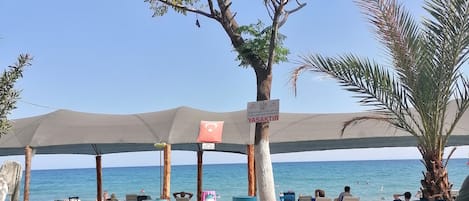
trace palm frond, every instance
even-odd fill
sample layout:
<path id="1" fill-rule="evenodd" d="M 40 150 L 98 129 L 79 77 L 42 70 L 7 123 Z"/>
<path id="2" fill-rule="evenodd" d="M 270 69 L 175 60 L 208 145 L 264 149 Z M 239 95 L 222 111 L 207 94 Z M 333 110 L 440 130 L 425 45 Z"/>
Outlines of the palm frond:
<path id="1" fill-rule="evenodd" d="M 341 130 L 341 136 L 343 136 L 347 128 L 348 128 L 351 126 L 355 125 L 364 121 L 372 120 L 381 121 L 388 123 L 392 126 L 394 121 L 388 116 L 361 116 L 359 117 L 355 117 L 347 121 L 345 121 Z"/>
<path id="2" fill-rule="evenodd" d="M 438 79 L 440 87 L 449 91 L 449 94 L 452 94 L 452 86 L 457 78 L 457 72 L 459 72 L 463 62 L 467 60 L 469 40 L 469 1 L 461 0 L 448 1 L 444 0 L 430 0 L 426 2 L 425 10 L 429 12 L 432 18 L 424 20 L 426 44 L 425 49 L 434 53 L 431 55 L 432 63 L 431 61 L 432 67 L 426 69 L 431 69 L 434 76 Z M 448 97 L 441 97 L 441 101 L 444 102 L 448 100 Z"/>
<path id="3" fill-rule="evenodd" d="M 358 57 L 351 55 L 335 58 L 327 57 L 323 57 L 319 55 L 302 56 L 303 61 L 302 65 L 294 71 L 292 80 L 295 80 L 299 73 L 307 70 L 315 72 L 325 73 L 336 79 L 344 89 L 355 93 L 361 104 L 367 106 L 371 106 L 377 109 L 372 110 L 378 112 L 391 119 L 393 119 L 392 124 L 397 127 L 402 129 L 416 136 L 420 134 L 424 131 L 420 126 L 419 120 L 411 111 L 407 104 L 407 93 L 405 89 L 398 81 L 391 77 L 389 72 L 378 65 L 366 59 L 359 59 Z"/>
<path id="4" fill-rule="evenodd" d="M 420 48 L 420 28 L 417 23 L 415 23 L 412 16 L 400 5 L 394 0 L 384 1 L 386 0 L 362 0 L 357 3 L 362 9 L 364 14 L 367 16 L 371 24 L 376 28 L 377 36 L 387 49 L 389 54 L 393 59 L 394 66 L 401 80 L 403 85 L 414 85 L 414 70 L 417 58 L 415 57 Z"/>
<path id="5" fill-rule="evenodd" d="M 302 72 L 306 71 L 311 70 L 309 65 L 304 64 L 306 65 L 302 65 L 294 69 L 291 73 L 290 81 L 289 81 L 292 85 L 294 92 L 295 97 L 297 94 L 297 83 L 298 79 Z"/>
<path id="6" fill-rule="evenodd" d="M 449 161 L 449 160 L 454 153 L 456 151 L 457 147 L 453 147 L 447 157 L 446 161 L 444 165 L 444 167 L 447 167 L 447 165 Z"/>

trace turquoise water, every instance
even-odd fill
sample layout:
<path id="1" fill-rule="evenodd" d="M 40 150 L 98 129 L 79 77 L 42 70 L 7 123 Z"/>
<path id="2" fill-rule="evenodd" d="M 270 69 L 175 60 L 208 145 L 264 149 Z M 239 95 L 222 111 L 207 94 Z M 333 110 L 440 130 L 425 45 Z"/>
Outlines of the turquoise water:
<path id="1" fill-rule="evenodd" d="M 419 160 L 383 160 L 381 161 L 311 162 L 297 162 L 277 163 L 273 164 L 276 189 L 276 193 L 290 190 L 295 191 L 297 198 L 299 194 L 312 195 L 316 188 L 325 189 L 327 197 L 336 197 L 342 190 L 344 185 L 350 185 L 352 194 L 359 197 L 363 201 L 392 200 L 392 194 L 409 191 L 414 195 L 420 186 L 419 182 L 422 176 L 423 166 Z M 63 199 L 69 196 L 78 196 L 84 201 L 94 201 L 96 197 L 96 169 L 67 169 L 65 170 L 33 170 L 31 174 L 31 201 L 52 201 L 58 199 Z M 127 167 L 123 168 L 103 168 L 103 189 L 111 193 L 115 193 L 120 200 L 124 200 L 125 194 L 138 193 L 143 189 L 148 194 L 155 198 L 160 194 L 160 167 Z M 232 201 L 232 196 L 247 195 L 247 169 L 246 164 L 223 164 L 219 165 L 203 165 L 204 177 L 204 190 L 215 190 L 218 195 L 217 201 Z M 171 192 L 183 191 L 196 192 L 197 165 L 172 166 Z M 454 184 L 455 190 L 459 188 L 463 180 L 469 173 L 469 167 L 466 159 L 454 159 L 449 162 L 448 169 L 450 181 Z"/>

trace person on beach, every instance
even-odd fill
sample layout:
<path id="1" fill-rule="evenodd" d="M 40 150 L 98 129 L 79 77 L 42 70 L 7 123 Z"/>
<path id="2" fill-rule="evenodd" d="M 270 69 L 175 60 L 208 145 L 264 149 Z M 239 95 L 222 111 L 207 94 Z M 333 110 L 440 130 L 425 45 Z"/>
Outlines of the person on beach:
<path id="1" fill-rule="evenodd" d="M 350 196 L 351 198 L 352 194 L 350 192 L 351 188 L 350 190 L 350 186 L 345 186 L 344 188 L 344 192 L 340 193 L 337 199 L 339 201 L 343 201 L 344 196 Z"/>
<path id="2" fill-rule="evenodd" d="M 325 197 L 325 191 L 321 189 L 316 189 L 315 192 L 315 197 Z"/>
<path id="3" fill-rule="evenodd" d="M 115 193 L 112 193 L 110 197 L 111 198 L 106 199 L 109 201 L 118 201 L 117 196 L 116 197 Z"/>
<path id="4" fill-rule="evenodd" d="M 400 197 L 403 196 L 404 196 L 405 201 L 410 201 L 410 200 L 412 196 L 410 192 L 406 192 L 403 194 L 394 194 L 393 197 L 394 197 L 394 201 L 402 201 Z"/>
<path id="5" fill-rule="evenodd" d="M 314 195 L 315 195 L 312 199 L 312 201 L 314 201 L 317 199 L 315 198 L 321 197 L 325 197 L 325 191 L 321 189 L 316 189 Z"/>
<path id="6" fill-rule="evenodd" d="M 108 198 L 109 200 L 109 195 L 107 191 L 104 191 L 103 194 L 103 200 L 106 201 Z"/>

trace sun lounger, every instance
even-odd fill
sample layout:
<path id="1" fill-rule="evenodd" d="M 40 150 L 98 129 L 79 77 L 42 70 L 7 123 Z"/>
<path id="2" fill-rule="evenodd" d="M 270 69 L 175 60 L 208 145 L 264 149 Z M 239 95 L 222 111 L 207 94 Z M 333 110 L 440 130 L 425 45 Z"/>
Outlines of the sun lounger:
<path id="1" fill-rule="evenodd" d="M 126 194 L 126 199 L 124 200 L 129 201 L 137 201 L 137 199 L 138 195 L 136 194 Z"/>
<path id="2" fill-rule="evenodd" d="M 80 200 L 78 196 L 72 196 L 74 197 L 70 197 L 69 196 L 68 201 L 80 201 Z"/>
<path id="3" fill-rule="evenodd" d="M 298 199 L 298 201 L 311 201 L 312 200 L 312 196 L 308 196 L 300 195 Z"/>
<path id="4" fill-rule="evenodd" d="M 314 200 L 319 201 L 332 201 L 332 199 L 331 198 L 323 197 L 316 197 L 316 199 Z"/>
<path id="5" fill-rule="evenodd" d="M 452 198 L 457 198 L 459 194 L 459 190 L 451 190 L 450 195 Z"/>
<path id="6" fill-rule="evenodd" d="M 344 196 L 343 201 L 359 201 L 359 197 Z"/>
<path id="7" fill-rule="evenodd" d="M 149 195 L 138 195 L 137 197 L 137 201 L 144 201 L 151 200 L 151 196 Z"/>

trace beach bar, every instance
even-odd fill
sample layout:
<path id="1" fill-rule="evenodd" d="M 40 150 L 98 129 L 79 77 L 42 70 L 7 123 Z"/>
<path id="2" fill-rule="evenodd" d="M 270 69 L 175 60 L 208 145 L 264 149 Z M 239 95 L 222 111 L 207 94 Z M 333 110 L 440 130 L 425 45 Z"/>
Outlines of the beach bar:
<path id="1" fill-rule="evenodd" d="M 96 156 L 97 169 L 100 168 L 100 155 L 112 153 L 156 150 L 155 143 L 166 143 L 165 150 L 165 171 L 162 198 L 169 199 L 170 189 L 170 150 L 179 150 L 200 151 L 200 144 L 197 140 L 201 120 L 211 120 L 224 121 L 222 142 L 217 144 L 212 151 L 217 151 L 248 154 L 248 175 L 249 185 L 247 191 L 248 196 L 255 196 L 255 181 L 253 153 L 254 149 L 254 133 L 253 124 L 248 122 L 245 110 L 221 113 L 204 111 L 186 107 L 181 107 L 157 112 L 123 115 L 98 114 L 61 110 L 38 116 L 13 120 L 13 131 L 0 139 L 0 155 L 25 155 L 26 167 L 24 190 L 24 201 L 29 200 L 29 173 L 33 154 L 87 154 Z M 279 153 L 336 149 L 384 147 L 413 147 L 417 144 L 415 138 L 406 133 L 389 126 L 371 121 L 355 125 L 341 135 L 340 131 L 344 122 L 358 116 L 363 116 L 368 113 L 310 114 L 298 113 L 281 113 L 279 120 L 270 123 L 270 148 L 272 154 Z M 448 146 L 469 145 L 469 113 L 461 118 L 449 141 Z M 102 188 L 100 186 L 101 176 L 97 170 L 97 199 L 101 199 Z M 454 102 L 449 108 L 449 113 L 454 107 Z"/>

